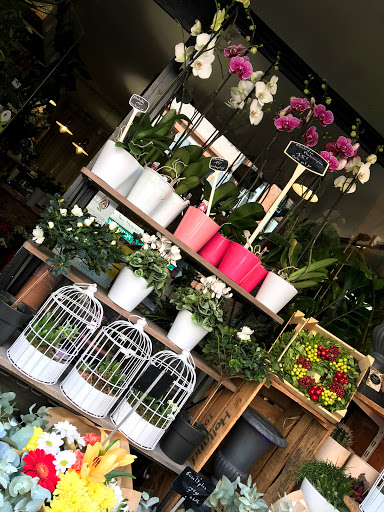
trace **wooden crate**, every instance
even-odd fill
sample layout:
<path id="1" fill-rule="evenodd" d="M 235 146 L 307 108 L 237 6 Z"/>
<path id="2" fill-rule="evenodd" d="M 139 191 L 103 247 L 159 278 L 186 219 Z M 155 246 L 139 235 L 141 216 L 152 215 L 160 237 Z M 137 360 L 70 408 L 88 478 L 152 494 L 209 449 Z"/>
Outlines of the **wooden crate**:
<path id="1" fill-rule="evenodd" d="M 374 360 L 371 356 L 365 356 L 328 331 L 321 327 L 315 318 L 306 319 L 304 313 L 296 311 L 287 323 L 272 347 L 276 344 L 280 336 L 289 324 L 296 325 L 295 330 L 297 333 L 303 331 L 308 331 L 315 334 L 319 333 L 327 339 L 331 339 L 346 350 L 351 352 L 351 354 L 358 362 L 360 370 L 360 375 L 356 383 L 358 388 L 366 372 L 372 364 Z M 335 424 L 341 421 L 346 414 L 347 409 L 336 411 L 332 413 L 327 410 L 322 406 L 316 405 L 299 390 L 285 380 L 283 382 L 275 376 L 271 376 L 272 385 L 281 390 L 283 389 L 287 391 L 288 396 L 299 398 L 303 402 L 306 409 L 311 410 L 317 416 L 321 415 L 329 421 Z M 294 341 L 293 337 L 287 347 Z"/>

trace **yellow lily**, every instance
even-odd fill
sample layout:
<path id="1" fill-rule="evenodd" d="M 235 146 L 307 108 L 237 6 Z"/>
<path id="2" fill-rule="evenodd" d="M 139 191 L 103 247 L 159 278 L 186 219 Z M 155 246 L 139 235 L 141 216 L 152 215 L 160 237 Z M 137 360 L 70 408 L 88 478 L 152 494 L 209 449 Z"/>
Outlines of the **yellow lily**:
<path id="1" fill-rule="evenodd" d="M 126 450 L 120 447 L 120 440 L 117 440 L 108 451 L 107 454 L 116 454 L 116 462 L 118 462 L 116 466 L 124 466 L 133 463 L 137 456 L 129 454 Z M 100 429 L 101 433 L 101 439 L 100 444 L 102 444 L 108 436 L 102 429 Z M 101 453 L 105 453 L 102 447 Z"/>

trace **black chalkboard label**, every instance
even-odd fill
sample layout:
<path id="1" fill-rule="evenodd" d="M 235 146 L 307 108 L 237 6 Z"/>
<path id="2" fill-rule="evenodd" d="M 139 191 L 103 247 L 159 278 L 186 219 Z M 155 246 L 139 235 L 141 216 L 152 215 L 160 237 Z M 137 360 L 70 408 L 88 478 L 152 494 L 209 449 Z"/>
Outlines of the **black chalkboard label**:
<path id="1" fill-rule="evenodd" d="M 201 506 L 210 494 L 214 491 L 215 487 L 214 485 L 204 478 L 191 468 L 187 466 L 174 481 L 171 485 L 172 489 L 182 496 L 186 498 L 185 502 L 186 506 L 194 509 L 195 510 L 201 510 Z"/>
<path id="2" fill-rule="evenodd" d="M 308 147 L 294 141 L 291 141 L 284 151 L 284 153 L 297 163 L 303 165 L 307 170 L 320 176 L 324 176 L 328 168 L 329 163 L 315 151 Z"/>
<path id="3" fill-rule="evenodd" d="M 228 166 L 228 161 L 224 159 L 216 157 L 212 157 L 209 164 L 209 168 L 214 171 L 220 171 L 224 172 L 227 170 Z"/>
<path id="4" fill-rule="evenodd" d="M 131 106 L 141 112 L 145 112 L 148 110 L 149 106 L 149 102 L 144 98 L 138 95 L 134 94 L 135 95 L 132 95 L 129 101 L 130 106 Z"/>
<path id="5" fill-rule="evenodd" d="M 144 393 L 148 389 L 155 379 L 159 376 L 162 371 L 162 369 L 150 364 L 143 373 L 134 384 L 133 387 L 137 390 Z M 156 399 L 159 399 L 166 394 L 167 391 L 175 379 L 167 373 L 165 373 L 151 390 L 149 393 L 149 396 Z"/>

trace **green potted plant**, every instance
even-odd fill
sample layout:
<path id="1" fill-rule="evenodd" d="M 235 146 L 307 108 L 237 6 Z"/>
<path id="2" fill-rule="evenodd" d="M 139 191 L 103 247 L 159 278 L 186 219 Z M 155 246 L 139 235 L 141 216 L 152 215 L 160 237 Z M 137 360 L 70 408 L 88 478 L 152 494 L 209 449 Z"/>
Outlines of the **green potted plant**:
<path id="1" fill-rule="evenodd" d="M 168 267 L 171 264 L 175 264 L 181 258 L 179 249 L 175 246 L 165 237 L 158 233 L 157 236 L 144 233 L 143 238 L 144 244 L 142 248 L 123 258 L 124 266 L 116 278 L 107 296 L 114 302 L 127 311 L 132 311 L 146 297 L 154 290 L 160 298 L 165 291 L 170 275 Z"/>
<path id="2" fill-rule="evenodd" d="M 330 462 L 314 460 L 304 463 L 299 470 L 299 480 L 301 483 L 301 490 L 304 496 L 306 503 L 309 504 L 310 512 L 350 512 L 344 503 L 344 497 L 353 495 L 352 487 L 353 482 L 346 468 L 338 467 Z"/>
<path id="3" fill-rule="evenodd" d="M 342 423 L 338 423 L 331 434 L 323 444 L 315 456 L 317 460 L 329 461 L 339 467 L 344 465 L 351 453 L 349 449 L 352 445 L 353 441 L 353 435 L 351 429 L 346 425 Z"/>
<path id="4" fill-rule="evenodd" d="M 252 483 L 252 476 L 248 477 L 247 483 L 241 483 L 237 478 L 233 483 L 224 475 L 216 488 L 206 500 L 204 504 L 216 512 L 230 512 L 234 511 L 245 512 L 263 512 L 268 510 L 268 506 L 262 498 L 263 494 L 257 491 L 256 483 Z"/>
<path id="5" fill-rule="evenodd" d="M 200 283 L 196 283 L 196 288 L 188 287 L 180 287 L 176 290 L 175 297 L 170 300 L 179 312 L 172 326 L 167 335 L 170 340 L 183 350 L 190 351 L 210 332 L 214 329 L 215 325 L 223 322 L 223 318 L 222 301 L 232 296 L 231 289 L 215 276 L 210 276 L 207 278 L 201 276 Z"/>

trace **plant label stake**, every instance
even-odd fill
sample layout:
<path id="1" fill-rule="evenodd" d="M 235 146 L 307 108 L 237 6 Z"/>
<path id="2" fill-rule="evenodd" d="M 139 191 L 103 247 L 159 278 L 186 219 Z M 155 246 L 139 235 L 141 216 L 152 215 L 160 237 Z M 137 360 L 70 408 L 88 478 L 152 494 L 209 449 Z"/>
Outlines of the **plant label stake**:
<path id="1" fill-rule="evenodd" d="M 267 224 L 273 215 L 280 203 L 287 193 L 293 184 L 303 173 L 306 170 L 323 177 L 328 169 L 329 163 L 315 151 L 308 147 L 294 141 L 291 141 L 283 152 L 296 163 L 298 164 L 291 178 L 268 210 L 256 229 L 251 236 L 245 246 L 248 250 L 254 240 Z"/>
<path id="2" fill-rule="evenodd" d="M 133 111 L 121 135 L 118 139 L 119 142 L 123 142 L 134 120 L 134 119 L 138 112 L 142 112 L 143 113 L 147 112 L 149 107 L 149 103 L 146 99 L 141 96 L 135 94 L 130 97 L 129 104 L 133 109 Z"/>
<path id="3" fill-rule="evenodd" d="M 185 500 L 186 508 L 191 508 L 196 512 L 200 511 L 204 509 L 211 510 L 207 507 L 203 507 L 204 502 L 210 494 L 214 491 L 215 487 L 213 484 L 201 476 L 190 467 L 186 467 L 178 477 L 172 482 L 171 487 L 174 491 L 181 495 L 182 499 L 178 503 Z"/>
<path id="4" fill-rule="evenodd" d="M 207 209 L 205 214 L 209 217 L 211 209 L 215 191 L 220 171 L 221 172 L 225 172 L 228 167 L 228 161 L 224 159 L 216 157 L 212 157 L 209 164 L 209 168 L 214 171 L 214 177 L 211 191 Z"/>

